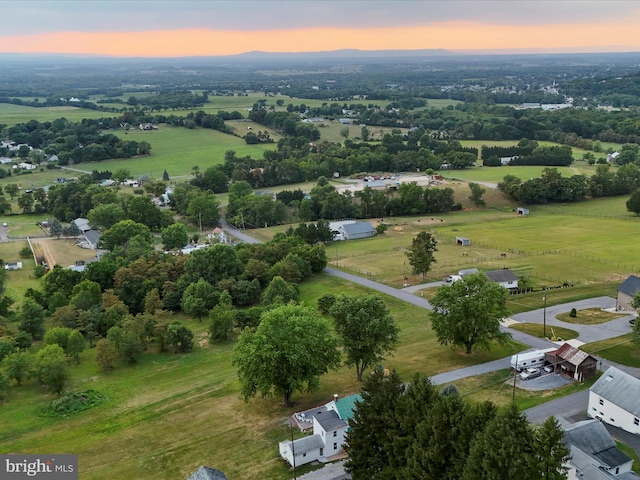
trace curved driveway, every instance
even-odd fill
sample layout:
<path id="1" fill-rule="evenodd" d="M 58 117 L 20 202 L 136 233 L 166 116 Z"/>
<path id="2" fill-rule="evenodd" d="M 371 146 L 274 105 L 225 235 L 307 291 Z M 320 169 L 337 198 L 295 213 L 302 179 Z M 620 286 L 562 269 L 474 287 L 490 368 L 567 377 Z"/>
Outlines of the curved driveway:
<path id="1" fill-rule="evenodd" d="M 602 296 L 570 303 L 552 306 L 546 308 L 546 324 L 551 327 L 556 326 L 576 331 L 579 335 L 577 339 L 581 342 L 586 343 L 590 343 L 615 337 L 630 333 L 632 328 L 628 321 L 636 317 L 632 314 L 627 315 L 610 321 L 606 323 L 591 325 L 586 325 L 564 322 L 557 319 L 556 315 L 569 312 L 573 308 L 580 310 L 592 308 L 603 308 L 610 309 L 615 308 L 616 304 L 614 299 L 606 296 Z M 511 316 L 512 319 L 519 322 L 542 324 L 544 323 L 545 314 L 544 309 L 538 309 Z"/>

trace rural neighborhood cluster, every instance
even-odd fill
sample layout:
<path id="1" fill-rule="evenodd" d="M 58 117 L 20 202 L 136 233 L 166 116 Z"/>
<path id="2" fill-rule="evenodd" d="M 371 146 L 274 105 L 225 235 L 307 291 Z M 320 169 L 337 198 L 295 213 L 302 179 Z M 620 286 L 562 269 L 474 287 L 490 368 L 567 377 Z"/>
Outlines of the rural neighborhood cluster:
<path id="1" fill-rule="evenodd" d="M 129 59 L 110 58 L 7 60 L 13 67 L 0 70 L 0 451 L 7 454 L 78 454 L 79 478 L 266 479 L 518 479 L 640 480 L 640 263 L 640 54 L 454 56 L 432 52 L 396 57 L 352 54 L 306 61 L 295 54 L 224 62 L 223 58 Z"/>

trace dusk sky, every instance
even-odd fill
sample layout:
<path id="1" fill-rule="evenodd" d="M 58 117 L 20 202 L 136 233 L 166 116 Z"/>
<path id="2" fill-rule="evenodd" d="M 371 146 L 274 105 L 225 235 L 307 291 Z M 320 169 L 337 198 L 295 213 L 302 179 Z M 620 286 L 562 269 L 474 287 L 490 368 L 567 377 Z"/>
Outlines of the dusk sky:
<path id="1" fill-rule="evenodd" d="M 585 52 L 640 51 L 640 0 L 403 0 L 391 1 L 361 0 L 185 0 L 181 1 L 167 0 L 5 0 L 0 2 L 3 20 L 0 32 L 0 52 L 97 54 L 119 56 L 174 57 L 178 56 L 229 55 L 250 51 L 287 52 L 324 51 L 342 49 L 380 50 L 391 49 L 428 49 L 548 52 Z"/>

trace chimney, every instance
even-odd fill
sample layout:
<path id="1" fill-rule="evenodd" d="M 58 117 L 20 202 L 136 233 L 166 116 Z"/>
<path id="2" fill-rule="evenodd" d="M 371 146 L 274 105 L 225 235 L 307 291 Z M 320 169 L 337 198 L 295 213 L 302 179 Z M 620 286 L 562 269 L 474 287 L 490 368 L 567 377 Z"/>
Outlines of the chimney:
<path id="1" fill-rule="evenodd" d="M 334 394 L 333 397 L 335 403 L 338 399 L 339 394 L 338 396 L 338 394 Z"/>

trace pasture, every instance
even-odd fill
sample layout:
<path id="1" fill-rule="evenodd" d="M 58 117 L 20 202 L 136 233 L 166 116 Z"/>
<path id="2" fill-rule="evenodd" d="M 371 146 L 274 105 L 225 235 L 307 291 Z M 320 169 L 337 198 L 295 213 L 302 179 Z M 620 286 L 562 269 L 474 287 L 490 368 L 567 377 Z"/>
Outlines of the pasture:
<path id="1" fill-rule="evenodd" d="M 53 397 L 42 392 L 32 380 L 12 390 L 0 411 L 0 424 L 12 426 L 0 432 L 0 449 L 7 452 L 50 451 L 72 451 L 80 456 L 80 478 L 105 479 L 117 478 L 168 479 L 185 478 L 203 464 L 223 470 L 229 479 L 291 479 L 291 471 L 278 456 L 278 442 L 289 438 L 290 432 L 284 424 L 285 418 L 295 411 L 328 402 L 334 393 L 346 395 L 360 391 L 354 370 L 344 367 L 323 377 L 319 391 L 312 394 L 294 394 L 295 408 L 279 407 L 280 398 L 258 399 L 245 403 L 239 398 L 239 385 L 231 359 L 232 341 L 210 346 L 204 343 L 192 353 L 180 355 L 148 353 L 134 366 L 120 365 L 110 373 L 100 372 L 95 362 L 95 348 L 81 354 L 81 365 L 71 367 L 72 375 L 70 390 L 94 389 L 107 396 L 109 401 L 99 407 L 64 419 L 43 417 L 38 414 Z M 385 368 L 397 369 L 406 380 L 418 371 L 427 375 L 504 357 L 521 350 L 524 346 L 511 342 L 487 352 L 478 352 L 471 355 L 439 345 L 429 325 L 426 311 L 386 296 L 384 300 L 401 328 L 399 349 L 384 364 Z M 364 289 L 323 274 L 301 286 L 302 301 L 313 306 L 318 297 L 327 293 L 356 295 L 365 293 Z M 185 320 L 200 338 L 207 324 L 191 320 Z"/>
<path id="2" fill-rule="evenodd" d="M 529 286 L 556 286 L 566 281 L 578 285 L 600 284 L 621 281 L 629 275 L 640 271 L 640 247 L 635 240 L 640 219 L 626 212 L 625 198 L 619 197 L 565 205 L 536 206 L 527 217 L 516 216 L 509 206 L 457 212 L 440 215 L 383 219 L 389 226 L 385 233 L 373 238 L 327 244 L 327 255 L 330 265 L 400 288 L 406 275 L 411 285 L 438 280 L 465 268 L 478 268 L 482 270 L 510 268 L 520 277 L 526 278 Z M 404 252 L 420 230 L 433 233 L 438 242 L 436 260 L 425 280 L 420 276 L 413 276 Z M 285 230 L 288 225 L 251 231 L 258 239 L 271 239 L 274 233 Z M 457 235 L 471 239 L 471 246 L 462 248 L 454 243 Z M 375 226 L 379 223 L 379 219 L 369 220 Z M 614 245 L 624 246 L 624 250 L 611 247 Z M 467 191 L 463 187 L 458 195 L 462 195 Z"/>

